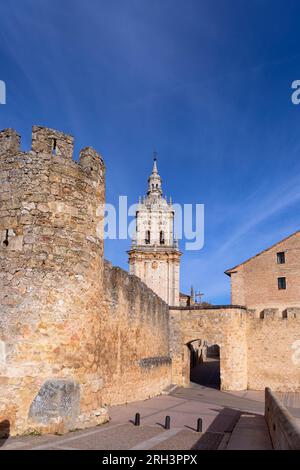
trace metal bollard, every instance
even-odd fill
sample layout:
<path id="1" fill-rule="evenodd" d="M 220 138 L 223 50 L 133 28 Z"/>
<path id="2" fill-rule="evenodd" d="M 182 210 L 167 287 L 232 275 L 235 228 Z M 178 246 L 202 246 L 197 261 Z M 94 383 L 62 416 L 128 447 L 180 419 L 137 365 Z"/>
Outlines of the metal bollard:
<path id="1" fill-rule="evenodd" d="M 200 418 L 198 418 L 197 423 L 197 432 L 202 432 L 202 419 Z"/>
<path id="2" fill-rule="evenodd" d="M 165 429 L 168 429 L 166 430 L 170 429 L 170 416 L 166 416 L 165 421 Z"/>
<path id="3" fill-rule="evenodd" d="M 140 413 L 136 413 L 135 418 L 134 425 L 136 426 L 140 426 Z"/>

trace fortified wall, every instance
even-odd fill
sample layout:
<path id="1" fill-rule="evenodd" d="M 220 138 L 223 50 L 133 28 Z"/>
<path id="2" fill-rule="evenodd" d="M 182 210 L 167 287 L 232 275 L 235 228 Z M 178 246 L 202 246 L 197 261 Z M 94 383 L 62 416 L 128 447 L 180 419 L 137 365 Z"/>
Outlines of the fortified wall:
<path id="1" fill-rule="evenodd" d="M 147 398 L 158 394 L 171 383 L 171 360 L 169 352 L 169 306 L 163 301 L 137 277 L 129 274 L 125 271 L 106 262 L 104 270 L 104 301 L 101 313 L 101 339 L 102 349 L 101 372 L 104 379 L 103 399 L 106 404 L 118 404 Z"/>
<path id="2" fill-rule="evenodd" d="M 272 309 L 271 308 L 265 309 L 261 312 L 257 311 L 248 311 L 247 322 L 248 379 L 247 384 L 247 388 L 257 390 L 262 390 L 266 387 L 270 387 L 273 391 L 300 391 L 300 308 L 291 307 L 282 311 L 276 308 Z"/>
<path id="3" fill-rule="evenodd" d="M 20 138 L 14 130 L 6 129 L 0 133 L 0 421 L 7 422 L 12 434 L 34 431 L 58 432 L 102 423 L 108 419 L 106 403 L 118 403 L 137 398 L 145 398 L 160 391 L 170 380 L 170 361 L 168 351 L 168 306 L 139 280 L 103 263 L 103 211 L 105 199 L 105 171 L 103 159 L 91 148 L 85 148 L 80 152 L 78 164 L 73 159 L 73 138 L 57 131 L 35 126 L 32 132 L 32 149 L 28 152 L 20 151 Z M 103 283 L 104 268 L 106 277 Z"/>
<path id="4" fill-rule="evenodd" d="M 109 419 L 106 405 L 119 404 L 156 395 L 170 384 L 188 386 L 190 374 L 190 342 L 201 339 L 220 346 L 221 388 L 225 390 L 263 389 L 267 386 L 275 390 L 300 391 L 300 309 L 295 307 L 284 309 L 247 310 L 244 306 L 184 307 L 170 307 L 138 278 L 103 260 L 103 215 L 105 199 L 105 169 L 103 159 L 91 148 L 87 147 L 80 152 L 78 163 L 73 160 L 73 138 L 57 131 L 35 126 L 32 132 L 32 146 L 29 152 L 20 151 L 20 137 L 11 128 L 0 132 L 0 421 L 12 435 L 33 432 L 59 432 L 101 424 Z"/>
<path id="5" fill-rule="evenodd" d="M 171 330 L 170 343 L 173 365 L 173 382 L 185 386 L 189 385 L 190 365 L 190 353 L 189 344 L 196 340 L 205 340 L 220 347 L 220 360 L 221 388 L 225 390 L 243 390 L 247 388 L 247 340 L 246 335 L 247 313 L 245 308 L 237 306 L 224 306 L 204 308 L 197 306 L 189 307 L 172 307 L 170 310 L 170 320 Z"/>
<path id="6" fill-rule="evenodd" d="M 300 391 L 300 308 L 289 307 L 283 312 L 279 309 L 266 309 L 262 311 L 248 310 L 244 307 L 230 305 L 228 306 L 215 306 L 203 308 L 198 306 L 188 307 L 170 307 L 170 345 L 172 360 L 172 382 L 184 386 L 189 385 L 190 363 L 190 351 L 189 346 L 192 342 L 200 339 L 220 347 L 220 368 L 221 390 L 263 390 L 268 387 L 278 391 Z"/>

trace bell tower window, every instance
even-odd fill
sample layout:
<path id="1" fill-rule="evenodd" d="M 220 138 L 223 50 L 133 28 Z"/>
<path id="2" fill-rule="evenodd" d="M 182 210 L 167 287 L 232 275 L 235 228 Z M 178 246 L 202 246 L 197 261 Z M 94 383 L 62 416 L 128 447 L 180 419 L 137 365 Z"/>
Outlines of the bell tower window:
<path id="1" fill-rule="evenodd" d="M 147 230 L 145 236 L 145 242 L 146 244 L 150 244 L 150 230 Z"/>
<path id="2" fill-rule="evenodd" d="M 165 242 L 164 236 L 164 232 L 162 231 L 160 231 L 160 244 L 164 244 Z"/>

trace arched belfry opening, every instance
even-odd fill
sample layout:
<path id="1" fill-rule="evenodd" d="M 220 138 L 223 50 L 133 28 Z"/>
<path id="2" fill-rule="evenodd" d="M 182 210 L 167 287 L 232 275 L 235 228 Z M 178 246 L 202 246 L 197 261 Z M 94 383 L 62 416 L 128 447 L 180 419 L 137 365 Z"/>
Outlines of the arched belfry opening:
<path id="1" fill-rule="evenodd" d="M 208 341 L 204 339 L 197 339 L 186 344 L 190 352 L 190 381 L 203 386 L 216 389 L 220 389 L 221 382 L 220 375 L 220 349 L 219 345 Z"/>

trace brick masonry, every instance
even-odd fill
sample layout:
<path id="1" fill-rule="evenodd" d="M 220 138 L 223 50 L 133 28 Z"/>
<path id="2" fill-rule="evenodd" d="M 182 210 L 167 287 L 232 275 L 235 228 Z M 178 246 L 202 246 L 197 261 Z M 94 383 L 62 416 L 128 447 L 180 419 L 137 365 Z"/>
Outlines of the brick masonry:
<path id="1" fill-rule="evenodd" d="M 261 311 L 266 308 L 278 308 L 282 311 L 289 307 L 300 307 L 300 231 L 297 232 L 238 266 L 227 271 L 231 278 L 231 304 L 245 305 L 250 309 L 255 309 Z M 278 277 L 286 277 L 286 289 L 278 289 Z M 285 253 L 285 263 L 281 264 L 277 264 L 277 253 L 281 252 Z"/>

